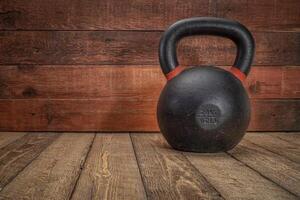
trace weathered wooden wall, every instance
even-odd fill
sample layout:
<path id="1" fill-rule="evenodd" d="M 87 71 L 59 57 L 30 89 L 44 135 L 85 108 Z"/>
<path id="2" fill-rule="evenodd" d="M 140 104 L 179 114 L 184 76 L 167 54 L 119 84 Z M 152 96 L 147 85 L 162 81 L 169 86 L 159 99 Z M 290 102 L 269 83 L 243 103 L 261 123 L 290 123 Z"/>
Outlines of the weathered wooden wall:
<path id="1" fill-rule="evenodd" d="M 150 0 L 42 0 L 0 0 L 0 131 L 158 131 L 155 114 L 157 98 L 165 82 L 159 68 L 157 52 L 160 35 L 171 24 L 179 19 L 195 16 L 215 16 L 235 19 L 246 25 L 253 33 L 257 44 L 256 55 L 253 69 L 245 84 L 252 100 L 253 112 L 249 131 L 291 131 L 300 130 L 300 0 L 265 0 L 257 1 L 235 0 L 184 0 L 172 1 Z M 235 47 L 229 40 L 212 37 L 194 37 L 185 39 L 179 45 L 179 59 L 182 65 L 216 64 L 226 68 L 232 63 L 236 52 Z"/>

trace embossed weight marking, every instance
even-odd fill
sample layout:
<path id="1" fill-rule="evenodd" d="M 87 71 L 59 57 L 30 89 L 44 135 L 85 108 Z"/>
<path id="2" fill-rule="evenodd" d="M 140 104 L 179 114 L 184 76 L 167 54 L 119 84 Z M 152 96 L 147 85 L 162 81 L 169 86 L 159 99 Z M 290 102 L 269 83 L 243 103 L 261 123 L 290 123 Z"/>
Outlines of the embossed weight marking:
<path id="1" fill-rule="evenodd" d="M 220 121 L 220 117 L 221 113 L 220 109 L 216 106 L 212 104 L 204 104 L 206 105 L 201 105 L 198 109 L 195 115 L 196 116 L 196 120 L 199 126 L 203 129 L 213 129 L 217 127 L 219 125 Z"/>

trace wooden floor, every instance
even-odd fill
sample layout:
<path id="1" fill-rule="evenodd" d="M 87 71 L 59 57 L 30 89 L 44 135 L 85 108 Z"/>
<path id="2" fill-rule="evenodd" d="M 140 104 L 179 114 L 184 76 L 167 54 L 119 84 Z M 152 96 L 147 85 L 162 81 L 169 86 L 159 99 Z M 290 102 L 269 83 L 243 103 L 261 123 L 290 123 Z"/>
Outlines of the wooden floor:
<path id="1" fill-rule="evenodd" d="M 58 133 L 0 133 L 0 199 L 76 199 L 80 200 L 93 199 L 196 199 L 300 199 L 300 133 L 248 133 L 244 140 L 234 149 L 228 153 L 210 154 L 182 153 L 171 149 L 160 134 L 151 133 L 147 134 L 132 134 Z"/>

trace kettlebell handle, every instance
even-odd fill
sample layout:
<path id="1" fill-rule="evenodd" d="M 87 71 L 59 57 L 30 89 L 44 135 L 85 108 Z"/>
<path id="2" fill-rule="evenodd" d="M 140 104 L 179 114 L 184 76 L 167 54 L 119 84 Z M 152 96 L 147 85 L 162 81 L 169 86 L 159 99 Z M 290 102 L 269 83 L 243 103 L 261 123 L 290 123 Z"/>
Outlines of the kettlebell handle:
<path id="1" fill-rule="evenodd" d="M 231 72 L 235 75 L 241 79 L 245 79 L 250 70 L 254 55 L 255 45 L 254 40 L 251 34 L 247 28 L 241 24 L 235 21 L 221 18 L 207 17 L 196 17 L 181 20 L 173 24 L 163 35 L 160 41 L 159 56 L 160 64 L 163 72 L 167 77 L 174 77 L 175 74 L 180 72 L 181 70 L 178 63 L 177 57 L 176 48 L 178 41 L 184 37 L 196 35 L 212 35 L 224 37 L 231 39 L 235 43 L 237 47 L 237 55 L 234 62 Z"/>

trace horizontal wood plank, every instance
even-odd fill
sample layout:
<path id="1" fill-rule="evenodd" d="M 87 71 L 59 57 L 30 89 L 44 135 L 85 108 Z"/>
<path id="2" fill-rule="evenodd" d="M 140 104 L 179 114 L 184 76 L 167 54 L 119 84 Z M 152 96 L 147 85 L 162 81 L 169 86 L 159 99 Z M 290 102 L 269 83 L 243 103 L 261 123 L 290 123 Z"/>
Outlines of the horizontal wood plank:
<path id="1" fill-rule="evenodd" d="M 128 101 L 89 99 L 80 99 L 66 100 L 62 99 L 60 100 L 0 100 L 0 130 L 5 131 L 37 131 L 41 130 L 48 131 L 136 131 L 158 131 L 156 116 L 156 101 L 138 101 L 134 100 Z M 300 130 L 300 100 L 254 100 L 252 103 L 252 117 L 248 131 L 273 131 L 286 130 L 293 131 Z"/>
<path id="2" fill-rule="evenodd" d="M 184 153 L 191 162 L 200 172 L 222 195 L 226 199 L 246 199 L 267 200 L 280 199 L 284 200 L 289 199 L 297 199 L 296 197 L 285 190 L 273 182 L 266 179 L 258 173 L 233 158 L 226 153 L 210 154 Z"/>
<path id="3" fill-rule="evenodd" d="M 255 144 L 272 152 L 279 155 L 284 156 L 284 157 L 300 164 L 300 150 L 299 145 L 296 145 L 292 143 L 282 140 L 268 133 L 252 133 L 246 135 L 245 139 Z"/>
<path id="4" fill-rule="evenodd" d="M 252 30 L 270 30 L 277 31 L 275 30 L 288 31 L 300 31 L 300 26 L 299 22 L 300 16 L 299 10 L 300 2 L 297 0 L 283 0 L 285 1 L 269 0 L 252 1 L 242 0 L 217 0 L 215 5 L 216 5 L 215 12 L 217 17 L 222 17 L 234 19 L 239 21 L 247 26 Z"/>
<path id="5" fill-rule="evenodd" d="M 252 109 L 251 119 L 250 124 L 248 130 L 253 131 L 299 131 L 300 129 L 300 113 L 299 115 L 300 107 L 300 101 L 296 100 L 260 100 L 250 102 L 252 105 L 251 111 Z"/>
<path id="6" fill-rule="evenodd" d="M 0 148 L 4 147 L 5 146 L 22 137 L 27 133 L 21 132 L 1 132 L 0 135 Z"/>
<path id="7" fill-rule="evenodd" d="M 95 66 L 85 65 L 80 66 L 76 65 L 68 65 L 64 66 L 50 65 L 43 66 L 37 65 L 28 65 L 24 66 L 0 66 L 0 99 L 23 99 L 42 98 L 75 99 L 94 98 L 109 99 L 132 100 L 156 100 L 166 82 L 165 78 L 161 71 L 160 67 L 155 65 L 145 66 L 138 66 L 126 65 L 118 66 L 96 65 Z M 300 84 L 299 80 L 300 72 L 300 67 L 295 66 L 285 67 L 275 66 L 273 67 L 269 66 L 267 67 L 253 67 L 250 74 L 245 82 L 245 85 L 251 98 L 255 99 L 268 98 L 300 98 Z"/>
<path id="8" fill-rule="evenodd" d="M 86 100 L 39 100 L 35 101 L 29 100 L 22 100 L 12 101 L 8 100 L 0 101 L 0 130 L 4 129 L 14 130 L 12 129 L 25 130 L 39 130 L 39 129 L 51 131 L 85 131 L 109 131 L 150 130 L 157 129 L 155 114 L 156 110 L 156 106 L 154 102 L 150 101 L 104 101 L 95 99 Z"/>
<path id="9" fill-rule="evenodd" d="M 139 65 L 146 64 L 153 64 L 158 65 L 158 58 L 157 53 L 161 32 L 150 32 L 110 31 L 26 31 L 0 31 L 0 41 L 1 45 L 0 52 L 0 64 L 69 64 L 107 64 L 111 65 L 116 64 L 135 64 Z M 254 34 L 256 42 L 256 52 L 254 65 L 300 65 L 300 32 L 283 32 L 279 33 L 271 32 L 266 33 L 258 32 Z M 181 65 L 198 65 L 203 64 L 232 65 L 235 55 L 236 49 L 233 43 L 227 39 L 212 37 L 190 37 L 182 40 L 178 48 L 179 60 Z"/>
<path id="10" fill-rule="evenodd" d="M 180 152 L 172 150 L 160 134 L 133 134 L 132 139 L 138 162 L 140 168 L 148 198 L 151 199 L 217 199 L 223 199 L 220 195 L 203 177 Z"/>
<path id="11" fill-rule="evenodd" d="M 94 138 L 94 134 L 67 133 L 69 134 L 64 134 L 60 137 L 51 145 L 36 159 L 0 192 L 0 199 L 56 199 L 58 200 L 69 199 L 81 170 L 83 163 Z M 49 133 L 44 134 L 46 137 Z"/>
<path id="12" fill-rule="evenodd" d="M 104 0 L 100 1 L 94 0 L 87 1 L 75 0 L 66 0 L 62 1 L 58 0 L 31 0 L 27 1 L 17 0 L 1 0 L 0 29 L 7 30 L 88 30 L 163 30 L 173 22 L 183 18 L 199 16 L 214 16 L 230 18 L 238 20 L 249 27 L 253 30 L 273 30 L 298 31 L 300 18 L 299 10 L 300 4 L 298 0 L 287 0 L 283 1 L 267 0 L 256 1 L 222 0 L 217 1 L 201 0 L 188 0 L 170 1 L 148 0 L 143 1 L 135 0 Z"/>
<path id="13" fill-rule="evenodd" d="M 29 133 L 21 138 L 15 141 L 0 149 L 0 191 L 12 180 L 30 163 L 37 157 L 39 156 L 41 152 L 57 138 L 60 135 L 56 133 L 47 133 L 49 134 L 41 133 Z"/>
<path id="14" fill-rule="evenodd" d="M 291 97 L 296 97 L 299 93 L 300 95 L 300 81 L 299 77 L 300 77 L 298 73 L 297 72 L 297 68 L 291 67 L 293 68 L 288 68 L 285 70 L 284 71 L 282 75 L 282 79 L 285 80 L 285 84 L 282 85 L 282 91 L 283 95 L 287 94 L 291 94 Z M 293 81 L 290 81 L 291 80 Z"/>
<path id="15" fill-rule="evenodd" d="M 72 200 L 93 199 L 116 199 L 114 200 L 123 199 L 146 199 L 146 195 L 133 149 L 131 140 L 128 134 L 97 134 L 78 182 L 72 196 Z"/>
<path id="16" fill-rule="evenodd" d="M 238 146 L 229 152 L 232 156 L 238 160 L 244 163 L 248 166 L 257 171 L 265 177 L 284 188 L 296 196 L 300 197 L 300 164 L 292 161 L 284 157 L 267 150 L 259 146 L 245 140 L 243 140 Z"/>

